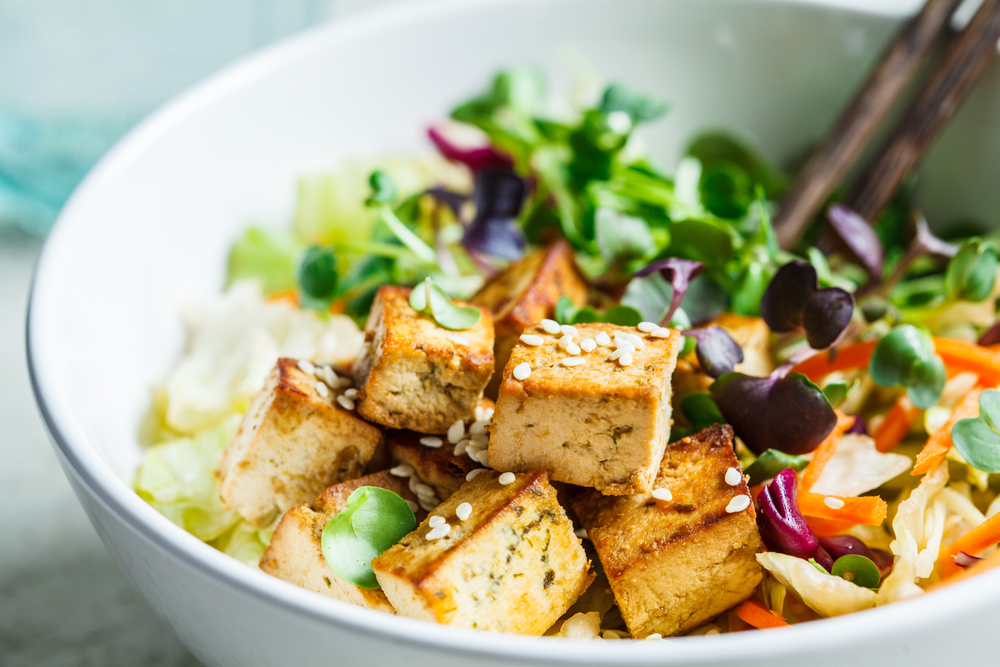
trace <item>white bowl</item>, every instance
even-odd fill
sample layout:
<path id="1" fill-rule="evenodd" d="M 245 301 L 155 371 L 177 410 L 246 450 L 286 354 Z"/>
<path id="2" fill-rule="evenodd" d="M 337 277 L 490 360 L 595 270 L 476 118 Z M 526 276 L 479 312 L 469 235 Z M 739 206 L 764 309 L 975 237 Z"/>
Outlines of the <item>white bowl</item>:
<path id="1" fill-rule="evenodd" d="M 655 642 L 577 642 L 461 631 L 361 609 L 302 590 L 223 556 L 169 522 L 132 493 L 131 478 L 141 454 L 136 435 L 152 382 L 171 366 L 183 343 L 177 308 L 184 299 L 220 290 L 227 245 L 247 223 L 288 224 L 297 175 L 332 166 L 344 157 L 424 148 L 423 128 L 458 101 L 483 88 L 492 71 L 504 64 L 534 62 L 547 68 L 557 89 L 575 76 L 565 62 L 587 62 L 599 77 L 623 80 L 673 102 L 669 117 L 645 133 L 655 154 L 669 166 L 685 137 L 705 126 L 735 128 L 777 158 L 784 158 L 819 137 L 899 19 L 888 14 L 833 9 L 818 2 L 757 2 L 734 0 L 491 0 L 416 5 L 319 29 L 238 64 L 170 104 L 136 129 L 106 157 L 74 195 L 51 234 L 37 271 L 28 323 L 29 360 L 38 403 L 67 476 L 105 543 L 140 591 L 198 657 L 209 665 L 523 665 L 795 665 L 996 663 L 1000 616 L 1000 571 L 889 607 L 781 630 Z M 995 66 L 929 159 L 922 198 L 931 221 L 973 216 L 1000 225 L 1000 77 Z"/>

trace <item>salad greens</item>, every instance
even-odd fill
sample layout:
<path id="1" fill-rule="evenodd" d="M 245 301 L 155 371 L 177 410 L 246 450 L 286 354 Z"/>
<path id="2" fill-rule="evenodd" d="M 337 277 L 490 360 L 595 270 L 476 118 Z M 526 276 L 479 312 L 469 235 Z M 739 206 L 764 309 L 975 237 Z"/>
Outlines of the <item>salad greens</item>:
<path id="1" fill-rule="evenodd" d="M 422 283 L 412 290 L 409 300 L 410 307 L 417 312 L 427 314 L 441 326 L 452 331 L 467 330 L 477 326 L 483 315 L 477 306 L 457 306 L 444 290 L 433 282 L 431 278 L 426 278 Z"/>
<path id="2" fill-rule="evenodd" d="M 962 419 L 955 424 L 951 434 L 955 448 L 970 465 L 979 470 L 991 473 L 1000 473 L 1000 399 L 1000 391 L 989 389 L 981 393 L 979 400 L 980 412 L 977 417 Z"/>
<path id="3" fill-rule="evenodd" d="M 946 378 L 946 371 L 943 361 L 936 353 L 929 333 L 908 324 L 897 327 L 881 339 L 873 352 L 868 369 L 872 380 L 877 384 L 888 387 L 905 386 L 910 399 L 917 408 L 926 409 L 935 405 L 943 390 Z"/>

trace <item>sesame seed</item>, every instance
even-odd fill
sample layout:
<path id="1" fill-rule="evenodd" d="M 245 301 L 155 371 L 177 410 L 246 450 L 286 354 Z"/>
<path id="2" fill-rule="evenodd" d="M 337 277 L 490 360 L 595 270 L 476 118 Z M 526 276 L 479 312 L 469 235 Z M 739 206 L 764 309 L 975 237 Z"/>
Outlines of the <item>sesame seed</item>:
<path id="1" fill-rule="evenodd" d="M 620 348 L 615 350 L 609 355 L 608 359 L 614 361 L 618 359 L 623 355 L 628 353 L 633 350 L 629 347 L 627 348 Z"/>
<path id="2" fill-rule="evenodd" d="M 570 325 L 561 325 L 560 330 L 563 334 L 572 335 L 578 335 L 578 330 L 574 327 Z"/>
<path id="3" fill-rule="evenodd" d="M 463 502 L 457 507 L 455 511 L 457 516 L 461 521 L 465 521 L 471 516 L 472 512 L 472 505 L 467 502 Z"/>
<path id="4" fill-rule="evenodd" d="M 432 448 L 438 448 L 443 445 L 443 441 L 441 438 L 434 436 L 425 436 L 420 438 L 420 444 Z"/>
<path id="5" fill-rule="evenodd" d="M 480 421 L 483 420 L 483 415 L 485 411 L 484 407 L 480 405 L 477 405 L 474 410 L 474 416 L 476 421 Z"/>
<path id="6" fill-rule="evenodd" d="M 564 358 L 559 362 L 564 366 L 569 367 L 573 367 L 581 365 L 585 361 L 581 358 L 576 356 Z"/>
<path id="7" fill-rule="evenodd" d="M 572 343 L 566 347 L 566 351 L 571 355 L 580 355 L 581 349 L 576 343 Z"/>
<path id="8" fill-rule="evenodd" d="M 469 429 L 469 434 L 471 435 L 486 434 L 487 432 L 486 426 L 489 424 L 489 421 L 480 418 L 471 425 Z"/>
<path id="9" fill-rule="evenodd" d="M 485 433 L 480 433 L 472 434 L 471 438 L 473 445 L 479 448 L 483 448 L 487 446 L 489 442 L 489 434 L 484 432 Z"/>
<path id="10" fill-rule="evenodd" d="M 412 512 L 416 513 L 420 508 L 418 504 L 410 500 L 406 499 L 404 499 L 406 503 Z"/>
<path id="11" fill-rule="evenodd" d="M 447 434 L 448 441 L 452 444 L 455 444 L 464 438 L 465 432 L 465 425 L 463 420 L 456 420 L 449 428 Z"/>
<path id="12" fill-rule="evenodd" d="M 346 377 L 337 378 L 337 386 L 340 388 L 344 388 L 352 386 L 353 382 L 352 378 Z"/>
<path id="13" fill-rule="evenodd" d="M 430 497 L 435 495 L 434 489 L 428 485 L 423 483 L 417 483 L 414 487 L 413 491 L 419 496 Z"/>
<path id="14" fill-rule="evenodd" d="M 480 450 L 477 454 L 477 458 L 480 464 L 485 466 L 489 466 L 488 450 Z"/>
<path id="15" fill-rule="evenodd" d="M 725 481 L 728 485 L 733 486 L 737 486 L 743 479 L 742 474 L 736 469 L 730 466 L 725 474 Z"/>
<path id="16" fill-rule="evenodd" d="M 432 528 L 442 525 L 446 524 L 447 522 L 445 518 L 437 515 L 428 517 L 428 525 Z"/>
<path id="17" fill-rule="evenodd" d="M 574 344 L 574 339 L 573 335 L 567 334 L 560 338 L 558 342 L 558 346 L 564 350 L 568 348 L 569 346 Z"/>
<path id="18" fill-rule="evenodd" d="M 435 509 L 439 503 L 436 498 L 432 497 L 428 499 L 422 497 L 418 499 L 420 507 L 426 511 L 431 511 Z"/>
<path id="19" fill-rule="evenodd" d="M 641 337 L 631 333 L 625 332 L 617 332 L 616 330 L 616 334 L 620 333 L 622 338 L 629 342 L 633 344 L 636 349 L 640 350 L 644 349 L 644 343 Z"/>
<path id="20" fill-rule="evenodd" d="M 343 395 L 337 397 L 337 403 L 342 407 L 347 410 L 354 410 L 355 406 L 354 402 L 350 399 Z"/>
<path id="21" fill-rule="evenodd" d="M 501 485 L 509 485 L 515 481 L 515 477 L 514 473 L 510 472 L 506 472 L 501 474 L 498 480 Z"/>
<path id="22" fill-rule="evenodd" d="M 602 346 L 606 346 L 610 345 L 612 341 L 610 337 L 607 333 L 602 331 L 597 334 L 594 339 L 597 344 Z"/>
<path id="23" fill-rule="evenodd" d="M 726 513 L 733 513 L 740 512 L 748 508 L 752 502 L 748 495 L 738 495 L 731 499 L 726 508 Z"/>
<path id="24" fill-rule="evenodd" d="M 657 338 L 666 338 L 670 337 L 671 333 L 671 329 L 662 327 L 655 330 L 650 333 L 651 336 Z"/>
<path id="25" fill-rule="evenodd" d="M 717 635 L 721 634 L 721 633 L 719 628 L 715 627 L 716 628 L 711 628 L 705 632 L 705 635 Z"/>
<path id="26" fill-rule="evenodd" d="M 450 338 L 455 344 L 468 347 L 470 343 L 466 337 L 456 334 L 452 334 Z"/>
<path id="27" fill-rule="evenodd" d="M 672 493 L 669 489 L 663 488 L 658 488 L 653 490 L 651 494 L 654 499 L 665 501 L 672 501 Z"/>
<path id="28" fill-rule="evenodd" d="M 329 387 L 340 387 L 340 380 L 331 367 L 327 366 L 317 367 L 317 375 L 326 381 Z"/>
<path id="29" fill-rule="evenodd" d="M 479 455 L 482 450 L 481 448 L 472 446 L 467 446 L 466 453 L 471 460 L 478 463 L 480 460 Z"/>
<path id="30" fill-rule="evenodd" d="M 630 352 L 636 349 L 634 345 L 629 341 L 624 339 L 618 338 L 620 339 L 615 339 L 614 343 L 617 351 L 628 351 Z"/>
<path id="31" fill-rule="evenodd" d="M 659 328 L 659 324 L 652 322 L 646 321 L 638 323 L 637 328 L 644 333 L 649 333 Z"/>
<path id="32" fill-rule="evenodd" d="M 512 373 L 514 378 L 520 381 L 526 380 L 530 376 L 531 372 L 531 366 L 527 362 L 523 362 L 515 367 Z"/>
<path id="33" fill-rule="evenodd" d="M 407 464 L 400 464 L 390 469 L 389 473 L 395 476 L 406 478 L 413 475 L 415 471 L 413 467 Z"/>
<path id="34" fill-rule="evenodd" d="M 579 343 L 580 347 L 583 351 L 587 352 L 591 352 L 595 349 L 597 345 L 596 341 L 592 338 L 586 338 Z"/>
<path id="35" fill-rule="evenodd" d="M 845 503 L 842 499 L 837 498 L 833 497 L 825 497 L 823 503 L 828 507 L 832 509 L 840 509 L 844 507 Z"/>
<path id="36" fill-rule="evenodd" d="M 662 635 L 659 633 L 653 633 L 648 635 L 644 638 L 647 640 L 657 640 L 662 639 Z"/>
<path id="37" fill-rule="evenodd" d="M 589 539 L 589 536 L 585 528 L 580 528 L 574 531 L 576 536 L 581 539 Z"/>
<path id="38" fill-rule="evenodd" d="M 433 528 L 426 536 L 426 539 L 431 541 L 443 538 L 451 531 L 451 526 L 446 523 Z"/>
<path id="39" fill-rule="evenodd" d="M 555 334 L 560 333 L 561 329 L 560 325 L 556 321 L 549 319 L 543 319 L 540 324 L 544 331 L 549 334 Z"/>
<path id="40" fill-rule="evenodd" d="M 492 406 L 484 410 L 483 420 L 488 421 L 492 420 L 495 410 Z"/>
<path id="41" fill-rule="evenodd" d="M 417 485 L 421 483 L 420 479 L 415 475 L 414 475 L 409 478 L 408 483 L 408 488 L 412 493 L 416 493 L 416 489 Z"/>
<path id="42" fill-rule="evenodd" d="M 358 398 L 358 392 L 356 388 L 351 388 L 344 391 L 344 396 L 352 400 Z"/>
<path id="43" fill-rule="evenodd" d="M 544 343 L 544 339 L 540 336 L 532 334 L 522 334 L 520 337 L 520 341 L 526 345 L 533 346 L 539 346 Z"/>
<path id="44" fill-rule="evenodd" d="M 631 353 L 625 352 L 618 360 L 619 364 L 624 367 L 631 365 L 633 360 Z"/>
<path id="45" fill-rule="evenodd" d="M 330 392 L 328 387 L 323 381 L 317 381 L 315 387 L 316 391 L 318 395 L 324 398 L 329 398 Z"/>
<path id="46" fill-rule="evenodd" d="M 315 366 L 309 360 L 298 360 L 297 364 L 298 368 L 304 372 L 310 375 L 315 375 L 317 370 Z"/>
<path id="47" fill-rule="evenodd" d="M 617 631 L 609 629 L 601 631 L 601 637 L 606 640 L 618 640 L 623 638 L 621 634 Z"/>
<path id="48" fill-rule="evenodd" d="M 472 443 L 468 438 L 457 443 L 453 451 L 453 456 L 460 456 L 466 453 L 468 446 Z"/>
<path id="49" fill-rule="evenodd" d="M 470 481 L 486 470 L 485 468 L 478 468 L 470 471 L 466 476 L 466 481 Z"/>

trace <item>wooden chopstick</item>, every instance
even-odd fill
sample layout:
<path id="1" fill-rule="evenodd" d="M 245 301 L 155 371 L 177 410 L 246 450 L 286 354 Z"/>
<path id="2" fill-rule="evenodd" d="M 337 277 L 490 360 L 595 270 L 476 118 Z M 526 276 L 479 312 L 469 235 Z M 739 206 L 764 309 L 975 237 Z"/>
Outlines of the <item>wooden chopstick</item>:
<path id="1" fill-rule="evenodd" d="M 863 85 L 841 114 L 829 134 L 810 159 L 783 200 L 775 219 L 775 229 L 780 245 L 786 249 L 793 246 L 829 196 L 841 182 L 870 141 L 883 120 L 948 26 L 950 18 L 962 0 L 928 0 L 920 12 L 902 26 Z"/>

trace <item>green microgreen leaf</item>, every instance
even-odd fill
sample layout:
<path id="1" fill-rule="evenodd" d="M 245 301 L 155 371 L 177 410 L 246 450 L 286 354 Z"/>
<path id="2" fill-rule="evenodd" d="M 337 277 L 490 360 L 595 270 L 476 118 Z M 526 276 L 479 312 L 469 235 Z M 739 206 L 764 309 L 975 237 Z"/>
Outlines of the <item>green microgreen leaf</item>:
<path id="1" fill-rule="evenodd" d="M 992 473 L 1000 472 L 1000 409 L 1000 391 L 990 389 L 981 393 L 979 400 L 980 412 L 977 417 L 960 420 L 953 428 L 951 436 L 956 449 L 971 466 L 979 470 Z"/>
<path id="2" fill-rule="evenodd" d="M 291 233 L 274 230 L 251 227 L 233 244 L 228 258 L 227 275 L 227 285 L 245 278 L 256 278 L 260 280 L 264 294 L 268 295 L 293 289 L 296 285 L 296 261 L 303 248 Z"/>
<path id="3" fill-rule="evenodd" d="M 881 580 L 881 574 L 877 565 L 867 557 L 857 554 L 848 554 L 837 559 L 832 566 L 831 574 L 842 578 L 863 588 L 877 588 Z"/>
<path id="4" fill-rule="evenodd" d="M 622 305 L 615 306 L 602 313 L 593 307 L 588 305 L 578 309 L 573 304 L 568 297 L 561 296 L 555 305 L 553 318 L 561 324 L 573 324 L 602 322 L 614 324 L 620 326 L 636 326 L 645 319 L 637 309 L 630 306 Z"/>
<path id="5" fill-rule="evenodd" d="M 681 409 L 685 416 L 692 425 L 692 430 L 696 432 L 715 424 L 726 423 L 723 415 L 708 393 L 696 392 L 684 396 L 681 400 Z"/>
<path id="6" fill-rule="evenodd" d="M 346 581 L 361 588 L 376 589 L 379 585 L 371 567 L 371 560 L 380 555 L 417 527 L 415 517 L 405 500 L 393 492 L 377 487 L 363 486 L 354 491 L 348 499 L 347 507 L 332 518 L 322 531 L 321 547 L 324 558 L 336 574 Z"/>
<path id="7" fill-rule="evenodd" d="M 823 566 L 816 561 L 815 558 L 809 558 L 808 561 L 811 564 L 820 572 L 827 575 L 830 575 L 830 572 L 826 570 Z"/>
<path id="8" fill-rule="evenodd" d="M 414 287 L 409 298 L 409 305 L 416 311 L 430 316 L 439 325 L 444 328 L 455 331 L 471 329 L 479 323 L 482 314 L 478 307 L 470 305 L 462 306 L 457 305 L 446 292 L 428 277 L 423 282 Z"/>
<path id="9" fill-rule="evenodd" d="M 936 355 L 930 333 L 907 324 L 897 327 L 881 339 L 873 352 L 869 365 L 869 373 L 875 384 L 888 387 L 905 386 L 910 399 L 919 409 L 927 409 L 936 404 L 943 389 L 946 378 L 946 372 L 942 359 Z"/>
<path id="10" fill-rule="evenodd" d="M 647 223 L 642 219 L 626 215 L 608 208 L 598 208 L 595 213 L 595 237 L 600 256 L 609 267 L 617 267 L 634 260 L 641 259 L 656 252 L 656 245 Z"/>
<path id="11" fill-rule="evenodd" d="M 860 379 L 855 379 L 852 383 L 840 382 L 829 382 L 823 388 L 823 392 L 832 406 L 837 407 L 843 403 L 847 398 L 860 384 Z"/>
<path id="12" fill-rule="evenodd" d="M 612 113 L 616 111 L 626 112 L 631 118 L 633 123 L 653 121 L 668 112 L 668 105 L 662 101 L 656 100 L 644 94 L 632 90 L 621 84 L 615 83 L 610 85 L 605 89 L 599 108 L 605 113 Z"/>
<path id="13" fill-rule="evenodd" d="M 950 261 L 945 274 L 945 287 L 950 298 L 976 302 L 985 300 L 992 292 L 1000 261 L 996 248 L 990 243 L 974 237 L 966 240 L 955 257 Z"/>
<path id="14" fill-rule="evenodd" d="M 790 455 L 775 449 L 769 449 L 765 451 L 743 470 L 749 477 L 748 486 L 755 486 L 773 478 L 784 469 L 793 469 L 797 472 L 801 472 L 809 464 L 809 459 L 804 456 Z"/>
<path id="15" fill-rule="evenodd" d="M 388 174 L 380 170 L 376 170 L 370 175 L 369 182 L 372 192 L 367 203 L 387 204 L 391 204 L 396 196 L 396 189 L 394 184 Z"/>
<path id="16" fill-rule="evenodd" d="M 336 293 L 338 284 L 337 261 L 332 249 L 328 246 L 312 246 L 305 251 L 299 265 L 298 274 L 298 281 L 302 296 L 302 305 L 325 312 Z"/>

